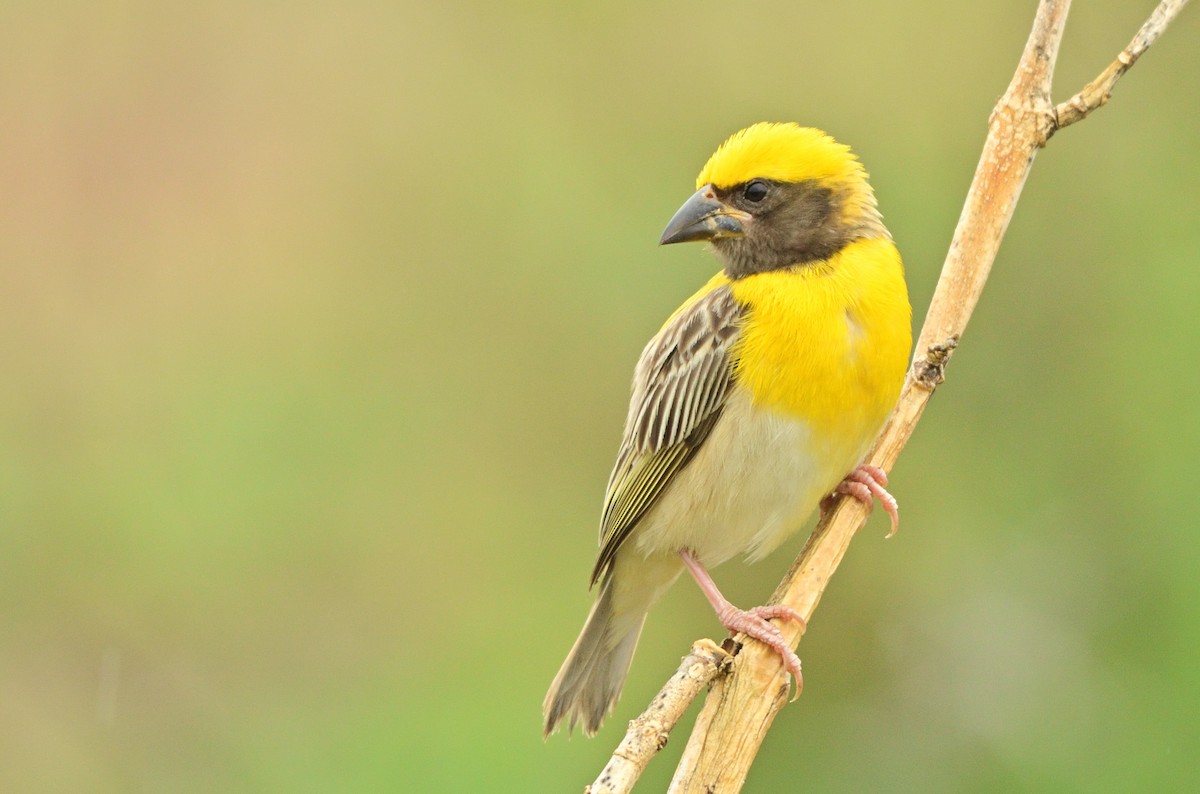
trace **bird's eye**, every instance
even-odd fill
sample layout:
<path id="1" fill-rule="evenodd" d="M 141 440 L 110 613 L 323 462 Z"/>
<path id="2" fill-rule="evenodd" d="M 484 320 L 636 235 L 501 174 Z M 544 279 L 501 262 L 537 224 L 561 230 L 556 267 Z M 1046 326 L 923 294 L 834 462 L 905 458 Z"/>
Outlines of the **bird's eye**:
<path id="1" fill-rule="evenodd" d="M 744 199 L 752 203 L 757 203 L 762 201 L 766 196 L 768 192 L 768 186 L 766 182 L 762 180 L 754 180 L 747 184 L 743 192 Z"/>

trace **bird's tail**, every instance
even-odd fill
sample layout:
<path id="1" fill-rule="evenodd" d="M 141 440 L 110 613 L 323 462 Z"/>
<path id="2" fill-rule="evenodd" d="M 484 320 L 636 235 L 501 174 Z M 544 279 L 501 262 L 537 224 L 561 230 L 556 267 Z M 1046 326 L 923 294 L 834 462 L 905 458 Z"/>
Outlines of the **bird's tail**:
<path id="1" fill-rule="evenodd" d="M 543 704 L 544 732 L 547 737 L 565 720 L 571 729 L 578 722 L 587 736 L 594 734 L 619 697 L 648 611 L 683 571 L 683 563 L 674 553 L 643 556 L 617 556 L 606 573 L 595 603 L 579 636 L 550 687 Z"/>
<path id="2" fill-rule="evenodd" d="M 562 721 L 566 721 L 572 730 L 578 721 L 586 735 L 594 734 L 617 700 L 624 684 L 649 606 L 635 614 L 618 615 L 614 607 L 615 571 L 609 572 L 579 636 L 550 687 L 543 704 L 544 732 L 548 737 Z"/>

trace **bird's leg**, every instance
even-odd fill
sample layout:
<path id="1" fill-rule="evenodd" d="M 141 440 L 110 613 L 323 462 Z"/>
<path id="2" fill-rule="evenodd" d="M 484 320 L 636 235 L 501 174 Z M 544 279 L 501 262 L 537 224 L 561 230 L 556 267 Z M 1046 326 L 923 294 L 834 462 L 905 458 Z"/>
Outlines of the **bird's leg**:
<path id="1" fill-rule="evenodd" d="M 886 489 L 888 479 L 885 472 L 877 466 L 862 464 L 843 479 L 829 496 L 820 502 L 820 516 L 822 520 L 834 504 L 839 496 L 846 495 L 853 497 L 865 505 L 869 512 L 872 508 L 876 497 L 891 520 L 891 529 L 887 537 L 894 535 L 899 528 L 898 502 Z"/>
<path id="2" fill-rule="evenodd" d="M 719 590 L 707 570 L 691 551 L 684 549 L 679 554 L 685 565 L 713 607 L 722 625 L 735 634 L 740 632 L 769 646 L 780 655 L 787 669 L 795 677 L 798 695 L 803 685 L 800 660 L 784 638 L 779 629 L 768 621 L 774 618 L 793 620 L 800 624 L 802 633 L 806 626 L 805 620 L 796 610 L 780 604 L 755 607 L 748 610 L 739 609 L 727 600 Z"/>

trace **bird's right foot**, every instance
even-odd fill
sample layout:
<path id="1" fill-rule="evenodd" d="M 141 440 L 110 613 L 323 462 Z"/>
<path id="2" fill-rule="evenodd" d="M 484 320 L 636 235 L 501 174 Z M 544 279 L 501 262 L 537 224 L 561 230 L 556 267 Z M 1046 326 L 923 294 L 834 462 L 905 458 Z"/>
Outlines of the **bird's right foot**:
<path id="1" fill-rule="evenodd" d="M 735 606 L 722 595 L 706 569 L 690 551 L 684 550 L 678 554 L 712 605 L 722 625 L 734 634 L 742 633 L 770 647 L 779 654 L 787 670 L 795 677 L 797 698 L 802 690 L 803 682 L 800 660 L 779 629 L 768 621 L 775 619 L 793 620 L 800 624 L 802 634 L 806 627 L 806 621 L 800 613 L 790 607 L 779 604 L 761 606 L 743 610 Z"/>

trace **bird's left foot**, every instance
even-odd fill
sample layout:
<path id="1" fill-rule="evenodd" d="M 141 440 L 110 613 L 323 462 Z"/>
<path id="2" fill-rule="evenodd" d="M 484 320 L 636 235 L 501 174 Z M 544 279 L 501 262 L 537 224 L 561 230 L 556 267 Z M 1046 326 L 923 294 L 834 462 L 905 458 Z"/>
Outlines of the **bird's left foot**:
<path id="1" fill-rule="evenodd" d="M 890 537 L 897 532 L 899 524 L 898 505 L 897 501 L 886 489 L 888 478 L 883 470 L 873 465 L 863 464 L 846 476 L 829 497 L 822 500 L 820 504 L 820 516 L 822 520 L 835 503 L 839 496 L 846 495 L 853 497 L 865 505 L 868 511 L 872 509 L 874 500 L 878 499 L 881 505 L 891 520 L 891 529 L 887 536 Z"/>

